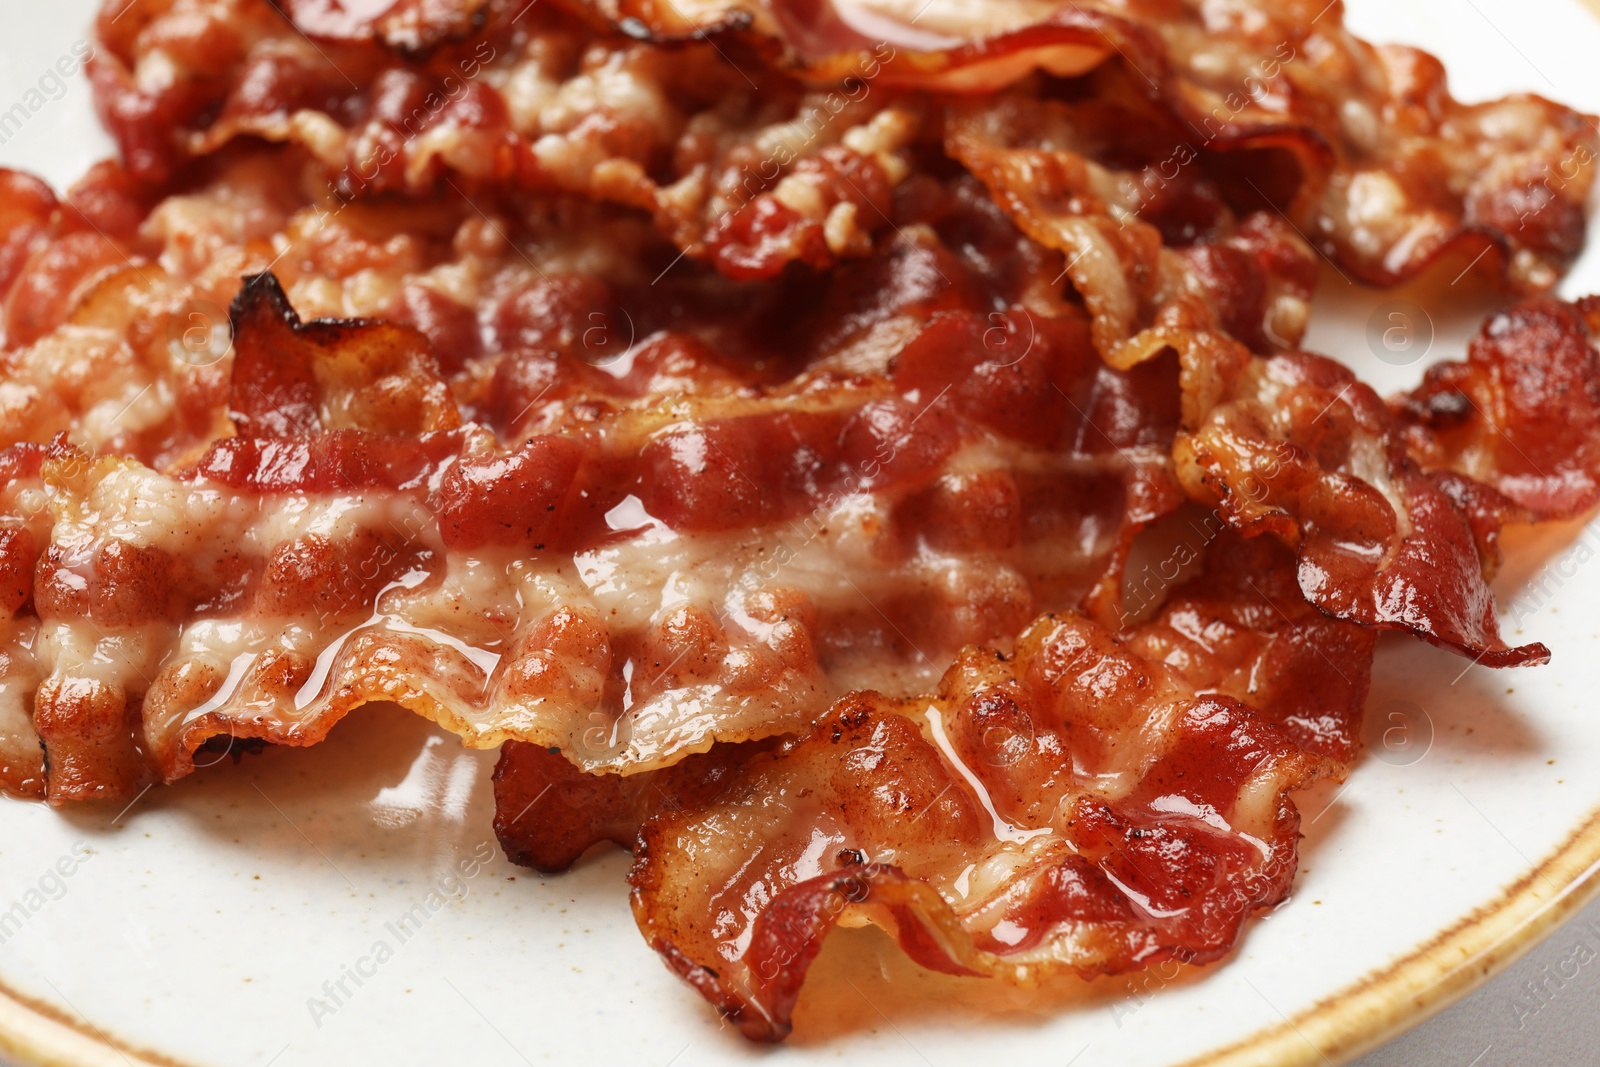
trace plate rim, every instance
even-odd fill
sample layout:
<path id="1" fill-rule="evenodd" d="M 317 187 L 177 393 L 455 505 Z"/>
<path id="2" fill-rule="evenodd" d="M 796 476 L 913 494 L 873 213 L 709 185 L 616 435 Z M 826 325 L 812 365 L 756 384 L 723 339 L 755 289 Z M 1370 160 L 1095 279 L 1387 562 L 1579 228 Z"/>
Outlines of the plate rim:
<path id="1" fill-rule="evenodd" d="M 1525 872 L 1488 904 L 1482 905 L 1387 966 L 1376 969 L 1305 1008 L 1234 1043 L 1179 1063 L 1176 1067 L 1309 1067 L 1316 1064 L 1345 1064 L 1431 1017 L 1502 972 L 1600 894 L 1600 810 L 1597 806 L 1556 851 Z"/>
<path id="2" fill-rule="evenodd" d="M 1440 1011 L 1499 974 L 1600 893 L 1600 810 L 1597 806 L 1556 851 L 1524 873 L 1497 896 L 1393 962 L 1320 999 L 1316 1004 L 1235 1042 L 1180 1063 L 1175 1067 L 1310 1067 L 1317 1064 L 1344 1064 Z M 0 979 L 0 1052 L 32 1067 L 192 1067 L 196 1065 L 107 1035 L 86 1018 L 76 1020 L 60 1008 L 21 993 Z"/>

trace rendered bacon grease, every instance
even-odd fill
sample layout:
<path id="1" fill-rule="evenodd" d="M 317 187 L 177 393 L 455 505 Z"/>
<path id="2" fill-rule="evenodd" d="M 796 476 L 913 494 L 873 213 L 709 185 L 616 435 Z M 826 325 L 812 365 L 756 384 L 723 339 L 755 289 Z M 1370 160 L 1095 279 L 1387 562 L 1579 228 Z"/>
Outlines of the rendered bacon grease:
<path id="1" fill-rule="evenodd" d="M 1600 495 L 1600 308 L 1542 297 L 1582 246 L 1596 122 L 1536 96 L 1459 105 L 1431 56 L 1358 41 L 1320 4 L 904 4 L 445 0 L 350 7 L 316 0 L 150 0 L 106 7 L 90 74 L 119 153 L 62 196 L 24 173 L 0 173 L 0 785 L 53 803 L 131 797 L 240 747 L 313 744 L 362 703 L 398 702 L 481 748 L 498 748 L 496 831 L 513 861 L 557 871 L 603 840 L 634 850 L 633 911 L 663 961 L 754 1040 L 784 1038 L 810 962 L 834 925 L 878 924 L 924 967 L 1022 984 L 1226 957 L 1250 915 L 1290 894 L 1300 830 L 1292 791 L 1354 767 L 1377 630 L 1402 630 L 1493 668 L 1543 664 L 1552 650 L 1502 639 L 1489 586 L 1502 525 L 1583 515 Z M 1434 365 L 1413 392 L 1385 401 L 1335 361 L 1299 350 L 1321 256 L 1376 285 L 1470 264 L 1523 300 L 1492 316 L 1461 362 Z M 1189 520 L 1206 540 L 1131 572 L 1141 534 Z"/>

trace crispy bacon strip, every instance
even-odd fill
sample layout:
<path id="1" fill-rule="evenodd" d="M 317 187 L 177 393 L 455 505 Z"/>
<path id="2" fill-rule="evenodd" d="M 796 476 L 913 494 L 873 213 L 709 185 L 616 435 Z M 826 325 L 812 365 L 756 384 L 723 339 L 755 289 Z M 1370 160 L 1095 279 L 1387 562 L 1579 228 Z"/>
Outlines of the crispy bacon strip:
<path id="1" fill-rule="evenodd" d="M 1467 360 L 1430 366 L 1421 386 L 1392 403 L 1412 455 L 1424 468 L 1453 470 L 1494 488 L 1539 519 L 1570 518 L 1590 509 L 1600 497 L 1600 355 L 1595 344 L 1600 332 L 1600 301 L 1589 297 L 1574 304 L 1548 299 L 1526 301 L 1491 317 L 1469 346 Z"/>
<path id="2" fill-rule="evenodd" d="M 988 320 L 958 304 L 919 305 L 915 289 L 859 321 L 903 323 L 894 360 L 844 377 L 824 368 L 777 387 L 682 393 L 663 406 L 658 385 L 632 400 L 630 378 L 703 380 L 704 346 L 667 332 L 653 337 L 616 376 L 593 370 L 570 385 L 590 389 L 586 415 L 509 447 L 460 417 L 423 333 L 383 322 L 300 320 L 271 274 L 250 278 L 232 306 L 231 407 L 236 430 L 176 476 L 60 444 L 38 470 L 49 520 L 37 529 L 33 609 L 50 640 L 36 648 L 34 722 L 49 758 L 50 799 L 124 795 L 150 780 L 187 774 L 196 748 L 216 736 L 311 745 L 350 709 L 375 699 L 399 701 L 487 748 L 511 737 L 557 746 L 592 770 L 633 771 L 669 764 L 718 740 L 743 740 L 801 728 L 840 693 L 860 683 L 918 686 L 964 643 L 1001 639 L 1042 607 L 1083 603 L 1113 619 L 1119 609 L 1120 562 L 1137 530 L 1178 503 L 1165 454 L 1177 420 L 1170 368 L 1109 371 L 1094 354 L 1081 313 Z"/>
<path id="3" fill-rule="evenodd" d="M 39 253 L 26 266 L 17 295 L 18 303 L 36 308 L 36 324 L 56 320 L 25 346 L 0 353 L 0 367 L 9 387 L 0 403 L 0 445 L 43 441 L 64 430 L 83 444 L 137 456 L 159 464 L 184 461 L 228 427 L 220 401 L 226 396 L 227 365 L 218 366 L 218 356 L 227 350 L 226 321 L 214 301 L 147 261 L 127 262 L 113 255 L 77 258 L 86 246 L 70 240 Z M 70 300 L 54 309 L 36 302 L 22 286 L 49 285 Z M 74 286 L 63 275 L 87 268 L 83 286 Z M 60 266 L 63 273 L 52 276 L 51 266 Z M 35 331 L 17 331 L 19 340 Z"/>
<path id="4" fill-rule="evenodd" d="M 1178 543 L 1169 559 L 1180 566 L 1192 560 L 1196 540 L 1207 541 L 1205 569 L 1167 596 L 1157 616 L 1133 630 L 1126 640 L 1128 648 L 1145 659 L 1165 664 L 1199 692 L 1224 694 L 1248 705 L 1284 729 L 1298 748 L 1349 768 L 1360 754 L 1362 711 L 1369 685 L 1375 638 L 1372 629 L 1322 613 L 1301 595 L 1293 552 L 1271 537 L 1241 538 L 1213 514 L 1188 526 L 1191 537 Z"/>
<path id="5" fill-rule="evenodd" d="M 1142 102 L 1141 125 L 1162 131 L 1133 169 L 1155 188 L 1189 167 L 1207 170 L 1237 207 L 1276 204 L 1349 272 L 1388 285 L 1447 255 L 1486 256 L 1517 290 L 1547 290 L 1580 248 L 1597 147 L 1595 120 L 1534 96 L 1467 106 L 1450 98 L 1439 62 L 1415 49 L 1371 46 L 1351 36 L 1324 4 L 1255 4 L 1224 17 L 1202 4 L 1032 4 L 883 14 L 853 0 L 819 4 L 568 2 L 515 11 L 517 4 L 440 0 L 334 15 L 326 3 L 285 3 L 286 20 L 263 0 L 209 0 L 122 21 L 108 4 L 99 27 L 105 47 L 91 68 L 100 105 L 134 173 L 156 177 L 243 134 L 301 142 L 322 157 L 344 196 L 395 188 L 423 191 L 451 172 L 475 183 L 573 193 L 645 209 L 677 244 L 733 273 L 770 273 L 795 260 L 822 266 L 860 253 L 882 235 L 888 194 L 911 170 L 915 143 L 944 94 L 1012 91 L 994 101 L 1039 100 L 1039 87 L 1018 81 L 1035 69 L 1070 78 L 1110 63 L 1127 67 L 1120 94 Z M 139 86 L 130 72 L 157 57 L 174 71 L 158 88 Z M 982 10 L 982 25 L 962 24 L 961 11 Z"/>
<path id="6" fill-rule="evenodd" d="M 233 305 L 230 328 L 235 339 L 230 398 L 230 416 L 240 437 L 289 437 L 327 430 L 358 429 L 384 434 L 413 436 L 458 428 L 461 419 L 427 337 L 413 327 L 357 320 L 299 320 L 274 274 L 249 275 Z"/>
<path id="7" fill-rule="evenodd" d="M 1157 616 L 1126 631 L 1125 647 L 1148 662 L 1161 663 L 1201 694 L 1218 694 L 1240 701 L 1285 730 L 1299 748 L 1348 768 L 1359 757 L 1362 709 L 1369 686 L 1374 639 L 1373 631 L 1317 612 L 1299 592 L 1291 551 L 1269 538 L 1244 539 L 1223 525 L 1191 524 L 1169 559 L 1180 568 L 1204 556 L 1204 569 L 1172 590 Z M 558 750 L 510 741 L 496 769 L 496 831 L 513 861 L 548 872 L 564 871 L 595 843 L 608 842 L 632 849 L 640 827 L 657 810 L 673 810 L 711 800 L 753 755 L 772 750 L 774 740 L 759 744 L 723 745 L 666 769 L 624 778 L 583 773 Z M 1033 742 L 1028 730 L 1003 723 L 984 735 L 983 746 L 1004 763 Z M 1159 582 L 1165 561 L 1153 569 Z"/>
<path id="8" fill-rule="evenodd" d="M 1472 509 L 1462 510 L 1450 484 L 1426 474 L 1408 459 L 1396 422 L 1377 395 L 1342 366 L 1326 358 L 1298 353 L 1252 361 L 1238 377 L 1231 392 L 1194 431 L 1180 434 L 1175 451 L 1179 472 L 1192 498 L 1213 505 L 1229 524 L 1251 536 L 1270 534 L 1295 548 L 1299 559 L 1299 585 L 1309 601 L 1335 616 L 1382 629 L 1401 629 L 1490 666 L 1543 664 L 1550 653 L 1541 643 L 1509 648 L 1499 637 L 1494 600 L 1483 574 L 1490 563 L 1479 551 L 1487 531 L 1475 527 Z"/>
<path id="9" fill-rule="evenodd" d="M 548 869 L 564 867 L 596 840 L 629 843 L 637 827 L 634 909 L 641 928 L 666 963 L 753 1039 L 781 1040 L 810 962 L 831 927 L 871 921 L 891 932 L 914 960 L 936 970 L 1025 982 L 1062 969 L 1086 975 L 1122 972 L 1170 959 L 1204 963 L 1228 952 L 1250 912 L 1281 900 L 1294 874 L 1298 816 L 1285 794 L 1341 765 L 1298 748 L 1292 736 L 1228 695 L 1197 695 L 1183 677 L 1079 617 L 1045 617 L 1023 634 L 1014 657 L 975 647 L 956 659 L 935 695 L 897 703 L 871 693 L 847 696 L 807 734 L 774 746 L 714 751 L 665 772 L 620 782 L 578 775 L 559 755 L 532 746 L 508 744 L 496 773 L 497 829 L 509 856 Z M 1146 638 L 1198 675 L 1275 661 L 1278 640 L 1307 643 L 1320 636 L 1307 608 L 1257 640 L 1185 657 L 1176 654 L 1182 622 L 1149 623 Z M 1371 639 L 1333 652 L 1354 674 L 1353 685 L 1322 688 L 1328 717 L 1348 725 L 1364 700 Z M 1242 571 L 1195 589 L 1190 603 L 1221 603 L 1252 574 Z M 1234 544 L 1213 557 L 1213 570 L 1261 566 L 1269 557 Z M 1232 608 L 1236 618 L 1260 614 L 1266 599 L 1247 591 Z M 1292 563 L 1280 557 L 1275 569 L 1292 576 Z"/>
<path id="10" fill-rule="evenodd" d="M 1182 126 L 1180 144 L 1163 161 L 1181 168 L 1202 153 L 1222 151 L 1216 171 L 1232 177 L 1249 203 L 1270 200 L 1287 211 L 1328 255 L 1371 284 L 1393 285 L 1452 252 L 1466 258 L 1491 250 L 1513 289 L 1536 291 L 1550 288 L 1583 245 L 1585 205 L 1600 147 L 1597 119 L 1526 93 L 1471 106 L 1450 97 L 1442 63 L 1414 47 L 1369 45 L 1344 29 L 1340 12 L 1314 0 L 1255 2 L 1222 10 L 1195 0 L 1181 3 L 1024 2 L 996 9 L 951 1 L 841 0 L 799 6 L 718 0 L 676 8 L 630 0 L 599 0 L 601 9 L 680 38 L 690 29 L 763 38 L 810 78 L 840 78 L 844 57 L 871 49 L 892 51 L 881 81 L 949 92 L 992 93 L 1039 69 L 1060 76 L 1085 73 L 1105 61 L 1122 63 Z"/>
<path id="11" fill-rule="evenodd" d="M 1087 109 L 1011 99 L 998 106 L 969 109 L 949 121 L 944 149 L 981 181 L 998 206 L 1025 235 L 1065 256 L 1064 271 L 1094 317 L 1096 347 L 1111 366 L 1128 367 L 1170 348 L 1178 352 L 1184 367 L 1185 422 L 1192 422 L 1215 400 L 1211 383 L 1225 378 L 1249 356 L 1241 338 L 1269 351 L 1292 345 L 1304 330 L 1315 274 L 1313 255 L 1290 226 L 1271 214 L 1256 213 L 1234 227 L 1226 208 L 1212 204 L 1213 218 L 1199 225 L 1204 238 L 1181 250 L 1165 245 L 1160 229 L 1136 215 L 1140 192 L 1123 176 L 1080 151 L 1094 146 L 1078 120 Z M 1199 199 L 1203 190 L 1191 186 L 1187 195 Z M 1026 147 L 1036 141 L 1050 147 Z"/>
<path id="12" fill-rule="evenodd" d="M 64 431 L 85 448 L 137 457 L 160 468 L 191 462 L 213 439 L 231 432 L 226 408 L 233 352 L 225 311 L 245 268 L 267 266 L 299 237 L 292 219 L 305 220 L 316 208 L 283 193 L 284 175 L 304 168 L 298 152 L 245 155 L 216 163 L 187 190 L 163 198 L 113 164 L 96 167 L 61 202 L 40 196 L 27 223 L 13 221 L 9 283 L 5 336 L 0 365 L 8 386 L 0 403 L 0 445 L 44 441 Z M 379 291 L 405 250 L 391 243 L 384 258 L 356 230 L 362 213 L 358 211 L 322 232 L 320 245 L 278 267 L 285 278 L 296 283 L 342 256 L 346 274 L 363 267 L 367 294 Z M 318 279 L 323 297 L 338 284 Z"/>
<path id="13" fill-rule="evenodd" d="M 34 573 L 40 545 L 48 535 L 49 522 L 40 475 L 47 452 L 45 446 L 27 445 L 0 450 L 0 790 L 16 796 L 43 797 L 45 789 L 44 751 L 33 723 L 34 697 L 39 680 L 34 653 L 39 636 L 39 623 L 32 610 Z"/>
<path id="14" fill-rule="evenodd" d="M 1538 643 L 1510 649 L 1500 639 L 1486 574 L 1493 566 L 1493 538 L 1500 524 L 1519 515 L 1515 505 L 1460 477 L 1429 476 L 1407 457 L 1401 426 L 1372 391 L 1331 360 L 1299 353 L 1255 359 L 1219 326 L 1228 311 L 1193 256 L 1161 245 L 1153 226 L 1128 218 L 1105 168 L 1071 150 L 1079 142 L 1060 110 L 1032 101 L 1011 110 L 976 109 L 949 130 L 950 151 L 980 178 L 1023 232 L 1067 256 L 1068 270 L 1095 320 L 1095 344 L 1112 365 L 1129 366 L 1171 347 L 1182 361 L 1184 430 L 1175 443 L 1178 472 L 1193 500 L 1218 508 L 1225 521 L 1249 535 L 1272 534 L 1299 552 L 1301 588 L 1312 602 L 1330 614 L 1374 627 L 1404 629 L 1487 664 L 1507 666 L 1545 662 L 1550 652 Z M 1595 357 L 1576 312 L 1567 313 L 1566 348 L 1551 345 L 1549 328 L 1525 315 L 1489 328 L 1503 339 L 1498 350 L 1480 342 L 1477 366 L 1521 352 L 1523 374 L 1582 384 L 1572 399 L 1585 426 Z M 1551 461 L 1582 470 L 1588 460 L 1581 429 L 1551 447 Z M 1253 235 L 1248 222 L 1233 239 L 1261 263 L 1283 262 L 1282 241 L 1241 242 Z M 1565 401 L 1559 388 L 1525 388 L 1527 408 L 1541 407 L 1548 422 Z"/>

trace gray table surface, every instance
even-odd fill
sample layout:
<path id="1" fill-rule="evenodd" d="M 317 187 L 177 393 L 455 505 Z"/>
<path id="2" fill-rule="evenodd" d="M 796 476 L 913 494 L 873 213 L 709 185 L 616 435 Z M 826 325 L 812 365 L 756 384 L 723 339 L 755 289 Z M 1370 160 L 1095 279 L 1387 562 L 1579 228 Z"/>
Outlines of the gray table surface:
<path id="1" fill-rule="evenodd" d="M 1357 1061 L 1355 1067 L 1570 1067 L 1600 1064 L 1600 900 L 1595 900 L 1505 972 L 1457 1003 Z"/>

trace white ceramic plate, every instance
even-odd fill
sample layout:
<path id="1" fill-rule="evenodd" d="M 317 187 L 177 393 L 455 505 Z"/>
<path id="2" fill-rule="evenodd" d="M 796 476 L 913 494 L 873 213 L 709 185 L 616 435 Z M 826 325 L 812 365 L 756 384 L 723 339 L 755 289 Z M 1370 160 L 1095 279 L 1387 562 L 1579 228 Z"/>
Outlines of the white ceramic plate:
<path id="1" fill-rule="evenodd" d="M 390 709 L 358 713 L 315 750 L 274 750 L 235 766 L 229 759 L 119 811 L 0 802 L 0 1049 L 22 1062 L 117 1064 L 145 1061 L 254 1067 L 360 1063 L 508 1065 L 586 1060 L 640 1064 L 809 1063 L 870 1056 L 877 1065 L 991 1062 L 1161 1067 L 1182 1062 L 1287 1064 L 1341 1062 L 1482 980 L 1582 902 L 1600 851 L 1600 717 L 1592 713 L 1600 632 L 1600 532 L 1576 523 L 1512 540 L 1512 560 L 1499 583 L 1509 638 L 1547 641 L 1556 657 L 1549 668 L 1496 673 L 1406 639 L 1382 643 L 1370 708 L 1372 752 L 1346 785 L 1304 793 L 1303 869 L 1291 902 L 1251 926 L 1233 960 L 1205 970 L 1024 992 L 917 972 L 875 931 L 843 931 L 830 938 L 802 1000 L 795 1039 L 775 1053 L 750 1048 L 661 966 L 637 933 L 627 908 L 624 855 L 595 855 L 567 875 L 546 879 L 505 863 L 492 843 L 489 755 L 467 752 L 419 719 Z M 1459 95 L 1474 99 L 1525 88 L 1600 112 L 1600 21 L 1576 0 L 1350 0 L 1350 24 L 1367 38 L 1421 44 L 1445 58 Z M 1400 295 L 1359 290 L 1329 270 L 1310 347 L 1338 354 L 1384 390 L 1407 386 L 1430 359 L 1456 357 L 1484 307 L 1444 277 Z M 0 143 L 0 163 L 34 170 L 63 186 L 105 151 L 82 78 L 44 86 L 43 104 Z M 86 36 L 95 0 L 42 3 L 0 0 L 0 112 Z M 1366 344 L 1367 321 L 1390 299 L 1409 300 L 1419 342 L 1380 361 Z M 1564 286 L 1568 294 L 1600 290 L 1600 240 Z"/>

